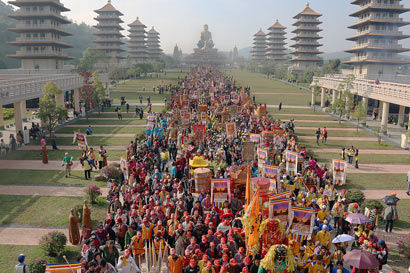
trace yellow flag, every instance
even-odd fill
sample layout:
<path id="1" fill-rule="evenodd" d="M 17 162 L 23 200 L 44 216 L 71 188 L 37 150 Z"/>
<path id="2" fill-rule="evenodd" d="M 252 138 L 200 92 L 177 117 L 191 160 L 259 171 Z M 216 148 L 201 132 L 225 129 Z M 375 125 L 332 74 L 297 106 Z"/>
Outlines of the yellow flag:
<path id="1" fill-rule="evenodd" d="M 250 205 L 251 206 L 250 211 L 250 220 L 252 228 L 251 229 L 248 240 L 248 244 L 249 246 L 253 246 L 258 242 L 259 236 L 258 232 L 259 228 L 259 219 L 260 207 L 259 203 L 260 195 L 260 189 L 258 185 L 256 192 L 253 196 L 252 201 Z"/>
<path id="2" fill-rule="evenodd" d="M 252 194 L 251 191 L 251 174 L 250 165 L 248 165 L 247 170 L 246 190 L 245 195 L 245 202 L 246 200 L 245 207 L 245 211 L 246 211 L 250 203 Z"/>

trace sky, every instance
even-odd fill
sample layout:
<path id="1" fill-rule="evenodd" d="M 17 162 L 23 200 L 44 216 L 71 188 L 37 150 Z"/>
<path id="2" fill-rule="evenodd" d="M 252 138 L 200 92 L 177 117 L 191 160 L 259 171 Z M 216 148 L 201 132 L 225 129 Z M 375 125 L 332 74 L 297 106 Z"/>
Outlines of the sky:
<path id="1" fill-rule="evenodd" d="M 251 46 L 253 41 L 253 36 L 261 27 L 264 32 L 278 19 L 282 25 L 287 26 L 287 47 L 294 42 L 290 38 L 294 35 L 290 32 L 295 28 L 291 25 L 296 21 L 292 18 L 306 7 L 306 0 L 112 0 L 112 4 L 123 13 L 124 28 L 138 17 L 146 25 L 148 31 L 153 25 L 160 34 L 161 46 L 166 53 L 172 53 L 174 47 L 177 43 L 184 53 L 191 53 L 196 46 L 204 24 L 208 24 L 213 36 L 215 47 L 222 51 L 230 51 L 236 45 L 239 49 Z M 356 31 L 346 28 L 357 19 L 349 16 L 358 6 L 350 4 L 351 0 L 309 0 L 310 7 L 323 15 L 320 19 L 324 22 L 319 26 L 324 30 L 319 34 L 324 37 L 320 42 L 325 45 L 319 49 L 325 52 L 330 53 L 344 50 L 353 46 L 353 42 L 345 41 L 346 37 L 353 35 Z M 83 22 L 95 26 L 94 18 L 96 14 L 92 11 L 100 8 L 106 4 L 108 0 L 59 0 L 72 11 L 63 14 L 78 23 Z M 410 25 L 402 28 L 405 34 L 410 34 Z M 401 43 L 410 49 L 410 38 Z M 410 0 L 402 0 L 401 3 L 410 8 Z M 410 12 L 401 16 L 406 20 L 410 22 Z"/>

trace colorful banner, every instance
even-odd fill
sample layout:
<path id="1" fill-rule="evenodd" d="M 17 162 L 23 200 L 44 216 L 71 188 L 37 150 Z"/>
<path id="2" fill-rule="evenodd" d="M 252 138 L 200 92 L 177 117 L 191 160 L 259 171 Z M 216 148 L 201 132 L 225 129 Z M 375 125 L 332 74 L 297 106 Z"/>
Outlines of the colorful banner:
<path id="1" fill-rule="evenodd" d="M 292 206 L 290 216 L 290 223 L 288 231 L 291 235 L 291 238 L 293 238 L 300 242 L 304 240 L 312 234 L 316 212 L 314 209 L 310 209 L 301 207 Z"/>
<path id="2" fill-rule="evenodd" d="M 259 134 L 250 134 L 249 138 L 251 142 L 258 143 L 261 141 L 261 135 Z"/>
<path id="3" fill-rule="evenodd" d="M 277 194 L 278 190 L 278 181 L 275 179 L 269 179 L 270 183 L 269 188 L 269 192 L 272 193 Z M 268 194 L 268 198 L 270 198 L 270 196 L 272 195 Z"/>
<path id="4" fill-rule="evenodd" d="M 206 105 L 200 105 L 202 104 L 198 105 L 198 110 L 201 112 L 206 112 L 208 109 L 208 105 L 204 104 Z"/>
<path id="5" fill-rule="evenodd" d="M 279 174 L 280 176 L 280 167 L 272 165 L 264 164 L 263 169 L 263 175 L 264 177 L 272 179 L 277 181 L 278 183 L 280 179 Z"/>
<path id="6" fill-rule="evenodd" d="M 242 145 L 242 158 L 244 161 L 248 161 L 248 162 L 253 160 L 254 159 L 255 147 L 255 143 L 251 142 L 244 142 Z"/>
<path id="7" fill-rule="evenodd" d="M 205 130 L 205 124 L 196 124 L 198 125 L 193 125 L 193 131 L 195 138 L 195 140 L 202 141 L 204 140 L 206 128 Z"/>
<path id="8" fill-rule="evenodd" d="M 268 151 L 266 149 L 258 148 L 257 149 L 257 153 L 258 159 L 266 161 L 268 158 Z"/>
<path id="9" fill-rule="evenodd" d="M 212 179 L 211 182 L 211 199 L 214 205 L 220 209 L 224 208 L 223 207 L 223 204 L 226 200 L 230 202 L 231 198 L 230 179 Z"/>
<path id="10" fill-rule="evenodd" d="M 286 227 L 290 221 L 291 199 L 290 196 L 289 198 L 285 198 L 272 200 L 269 203 L 269 218 L 278 218 L 284 225 Z"/>
<path id="11" fill-rule="evenodd" d="M 77 132 L 75 130 L 74 134 L 73 143 L 74 144 L 76 140 L 79 148 L 80 149 L 86 149 L 88 145 L 87 142 L 86 135 L 85 133 Z"/>
<path id="12" fill-rule="evenodd" d="M 298 157 L 298 153 L 287 150 L 285 151 L 286 167 L 286 174 L 292 176 L 296 176 L 297 172 Z"/>
<path id="13" fill-rule="evenodd" d="M 291 196 L 292 192 L 290 191 L 285 191 L 285 192 L 274 194 L 275 193 L 270 193 L 268 196 L 270 201 L 278 199 L 289 198 Z"/>
<path id="14" fill-rule="evenodd" d="M 155 115 L 149 115 L 147 118 L 147 128 L 152 129 L 155 127 L 157 118 L 156 117 Z"/>
<path id="15" fill-rule="evenodd" d="M 224 103 L 229 104 L 230 100 L 230 95 L 225 95 L 224 98 Z"/>
<path id="16" fill-rule="evenodd" d="M 233 102 L 236 104 L 238 104 L 240 100 L 240 98 L 239 94 L 235 93 L 234 95 L 233 93 Z"/>
<path id="17" fill-rule="evenodd" d="M 234 122 L 229 122 L 231 123 L 226 123 L 226 132 L 227 138 L 233 138 L 235 134 L 236 130 L 236 123 Z"/>
<path id="18" fill-rule="evenodd" d="M 346 181 L 346 176 L 348 163 L 346 161 L 342 160 L 334 160 L 332 161 L 333 175 L 333 183 L 336 185 L 344 185 Z"/>
<path id="19" fill-rule="evenodd" d="M 81 264 L 79 263 L 68 264 L 64 263 L 65 264 L 50 264 L 46 265 L 46 268 L 45 273 L 52 273 L 56 272 L 61 273 L 81 273 Z"/>
<path id="20" fill-rule="evenodd" d="M 204 124 L 206 124 L 207 120 L 207 116 L 206 112 L 201 112 L 200 117 L 201 122 Z"/>

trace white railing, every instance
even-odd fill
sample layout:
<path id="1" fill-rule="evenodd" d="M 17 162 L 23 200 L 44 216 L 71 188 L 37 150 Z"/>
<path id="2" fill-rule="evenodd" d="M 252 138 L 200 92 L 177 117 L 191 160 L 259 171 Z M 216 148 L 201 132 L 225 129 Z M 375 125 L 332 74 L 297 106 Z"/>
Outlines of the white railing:
<path id="1" fill-rule="evenodd" d="M 29 16 L 46 15 L 53 15 L 65 20 L 72 22 L 68 17 L 64 16 L 59 13 L 54 12 L 50 10 L 32 10 L 28 11 L 24 10 L 19 10 L 13 14 L 18 15 L 25 15 Z"/>
<path id="2" fill-rule="evenodd" d="M 354 94 L 355 94 L 369 98 L 405 106 L 410 107 L 410 84 L 405 84 L 385 81 L 381 80 L 376 84 L 375 80 L 366 78 L 368 79 L 357 79 L 353 81 L 353 88 L 349 91 Z M 339 90 L 344 83 L 345 85 L 345 80 L 346 76 L 342 75 L 331 75 L 333 76 L 318 77 L 314 77 L 312 85 L 317 85 L 326 88 L 335 90 Z"/>
<path id="3" fill-rule="evenodd" d="M 4 105 L 20 101 L 27 100 L 40 97 L 42 96 L 42 90 L 45 84 L 51 81 L 55 83 L 58 88 L 64 91 L 68 91 L 82 86 L 83 80 L 81 76 L 77 75 L 56 75 L 52 76 L 44 77 L 39 77 L 23 80 L 20 79 L 18 80 L 0 81 L 0 105 Z"/>
<path id="4" fill-rule="evenodd" d="M 17 23 L 16 28 L 27 28 L 35 30 L 33 29 L 47 28 L 51 28 L 56 29 L 65 32 L 67 31 L 62 28 L 63 27 L 53 24 L 18 24 Z"/>

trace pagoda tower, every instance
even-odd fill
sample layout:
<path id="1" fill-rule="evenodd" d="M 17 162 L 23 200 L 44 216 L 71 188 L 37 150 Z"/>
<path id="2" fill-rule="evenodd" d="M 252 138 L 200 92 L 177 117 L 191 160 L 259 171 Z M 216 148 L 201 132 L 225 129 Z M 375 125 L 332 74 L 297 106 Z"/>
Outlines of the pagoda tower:
<path id="1" fill-rule="evenodd" d="M 409 48 L 404 48 L 399 44 L 399 40 L 405 39 L 410 37 L 410 35 L 404 35 L 399 29 L 403 26 L 410 24 L 410 22 L 403 21 L 400 17 L 401 14 L 410 11 L 409 9 L 400 4 L 400 0 L 394 0 L 381 2 L 374 0 L 355 0 L 350 3 L 359 6 L 358 10 L 349 15 L 359 19 L 352 25 L 348 27 L 357 30 L 357 34 L 346 39 L 357 43 L 352 49 L 345 51 L 355 55 L 350 60 L 345 63 L 354 65 L 354 73 L 357 77 L 361 77 L 371 79 L 389 80 L 393 79 L 397 72 L 400 65 L 410 64 L 410 62 L 401 59 L 399 53 L 405 52 L 410 50 Z"/>
<path id="2" fill-rule="evenodd" d="M 285 36 L 286 34 L 285 29 L 287 28 L 280 24 L 278 20 L 276 20 L 276 22 L 269 28 L 268 29 L 269 31 L 268 36 L 269 36 L 267 40 L 268 49 L 266 55 L 267 55 L 267 59 L 269 59 L 273 61 L 278 64 L 284 63 L 286 60 L 286 55 L 287 55 L 285 51 L 286 49 L 285 47 L 286 43 L 285 41 L 286 37 Z"/>
<path id="3" fill-rule="evenodd" d="M 129 57 L 136 62 L 145 62 L 147 59 L 146 35 L 147 34 L 145 30 L 146 26 L 140 22 L 139 18 L 137 16 L 137 19 L 132 23 L 128 25 L 130 27 L 129 32 L 130 33 L 128 36 L 130 40 L 129 41 L 127 53 L 131 56 Z"/>
<path id="4" fill-rule="evenodd" d="M 159 33 L 152 27 L 150 31 L 148 31 L 147 38 L 147 48 L 149 59 L 152 61 L 156 61 L 160 60 L 162 53 L 162 49 L 160 48 L 160 44 Z"/>
<path id="5" fill-rule="evenodd" d="M 120 18 L 123 14 L 119 11 L 111 4 L 111 0 L 108 0 L 107 4 L 102 8 L 94 11 L 99 15 L 95 19 L 98 23 L 95 27 L 98 31 L 93 35 L 97 35 L 97 39 L 93 42 L 97 44 L 95 49 L 105 54 L 105 55 L 108 60 L 104 60 L 105 64 L 109 60 L 110 62 L 119 63 L 119 61 L 122 57 L 121 54 L 124 50 L 120 46 L 125 43 L 120 40 L 124 37 L 120 31 L 124 29 L 119 25 L 124 22 Z"/>
<path id="6" fill-rule="evenodd" d="M 257 61 L 262 61 L 266 59 L 267 46 L 266 41 L 266 34 L 260 29 L 254 36 L 254 41 L 253 46 L 251 51 L 252 59 L 252 60 Z"/>
<path id="7" fill-rule="evenodd" d="M 321 30 L 318 26 L 322 22 L 318 20 L 322 15 L 316 12 L 309 7 L 309 3 L 307 3 L 305 9 L 295 16 L 296 22 L 292 25 L 297 28 L 291 33 L 295 33 L 296 36 L 291 39 L 296 42 L 292 46 L 294 49 L 292 53 L 294 55 L 292 59 L 292 70 L 296 71 L 299 70 L 304 70 L 308 69 L 317 70 L 322 60 L 323 59 L 317 55 L 323 53 L 318 50 L 318 47 L 323 46 L 317 41 L 322 38 L 318 34 Z"/>
<path id="8" fill-rule="evenodd" d="M 237 46 L 235 45 L 232 52 L 232 61 L 234 62 L 238 60 L 239 56 L 239 54 Z"/>
<path id="9" fill-rule="evenodd" d="M 21 47 L 16 53 L 8 56 L 14 58 L 21 59 L 21 69 L 40 70 L 54 70 L 63 69 L 65 60 L 74 58 L 68 56 L 63 52 L 65 48 L 71 48 L 72 45 L 64 41 L 63 37 L 72 35 L 63 29 L 62 25 L 71 23 L 67 18 L 61 15 L 62 12 L 71 11 L 58 0 L 15 0 L 8 3 L 20 8 L 14 13 L 8 16 L 19 21 L 16 27 L 8 29 L 19 34 L 16 41 L 9 42 L 9 44 Z"/>
<path id="10" fill-rule="evenodd" d="M 178 61 L 181 61 L 182 59 L 182 52 L 179 48 L 178 45 L 175 45 L 173 53 L 173 58 Z"/>

